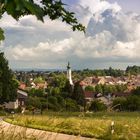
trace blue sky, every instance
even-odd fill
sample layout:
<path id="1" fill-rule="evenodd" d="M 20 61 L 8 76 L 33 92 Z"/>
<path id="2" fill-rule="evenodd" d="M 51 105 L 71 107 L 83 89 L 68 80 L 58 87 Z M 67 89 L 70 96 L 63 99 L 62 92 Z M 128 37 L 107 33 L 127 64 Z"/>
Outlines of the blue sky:
<path id="1" fill-rule="evenodd" d="M 1 20 L 0 25 L 5 31 L 6 39 L 0 45 L 0 50 L 4 51 L 5 55 L 9 62 L 11 68 L 16 69 L 28 68 L 32 69 L 36 68 L 49 69 L 55 69 L 57 68 L 64 69 L 68 61 L 71 61 L 72 68 L 77 69 L 82 69 L 89 68 L 94 69 L 103 68 L 107 68 L 111 66 L 115 68 L 125 69 L 129 65 L 140 65 L 140 9 L 139 11 L 140 0 L 111 0 L 107 1 L 93 0 L 62 0 L 69 5 L 68 8 L 76 13 L 75 17 L 76 16 L 79 22 L 86 26 L 86 35 L 80 32 L 73 32 L 68 24 L 63 23 L 59 20 L 52 21 L 47 17 L 45 17 L 45 23 L 36 20 L 35 16 L 26 16 L 20 19 L 18 22 L 14 20 L 6 14 L 5 14 Z"/>

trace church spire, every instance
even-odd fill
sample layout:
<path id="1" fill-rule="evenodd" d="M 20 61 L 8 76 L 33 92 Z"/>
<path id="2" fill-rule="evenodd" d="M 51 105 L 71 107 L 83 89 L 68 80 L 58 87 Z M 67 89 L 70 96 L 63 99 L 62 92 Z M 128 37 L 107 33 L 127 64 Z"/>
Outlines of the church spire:
<path id="1" fill-rule="evenodd" d="M 73 85 L 72 77 L 71 73 L 71 69 L 70 64 L 68 61 L 67 70 L 67 77 L 69 81 L 70 85 Z"/>
<path id="2" fill-rule="evenodd" d="M 68 69 L 72 68 L 70 67 L 70 63 L 68 61 L 67 69 Z"/>

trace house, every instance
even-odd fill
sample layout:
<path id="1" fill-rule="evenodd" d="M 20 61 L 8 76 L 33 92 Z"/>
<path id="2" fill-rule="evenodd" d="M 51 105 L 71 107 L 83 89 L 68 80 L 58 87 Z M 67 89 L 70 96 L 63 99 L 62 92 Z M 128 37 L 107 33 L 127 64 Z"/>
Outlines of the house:
<path id="1" fill-rule="evenodd" d="M 19 90 L 17 91 L 18 95 L 17 93 L 18 105 L 21 107 L 25 107 L 26 106 L 26 102 L 28 97 L 28 94 L 25 92 L 21 90 Z"/>
<path id="2" fill-rule="evenodd" d="M 102 97 L 96 98 L 99 100 L 107 106 L 109 106 L 112 102 L 109 98 L 105 96 L 100 96 Z"/>
<path id="3" fill-rule="evenodd" d="M 95 95 L 95 93 L 91 91 L 84 91 L 85 100 L 88 102 L 90 102 L 94 99 Z"/>
<path id="4" fill-rule="evenodd" d="M 19 84 L 19 89 L 24 90 L 26 89 L 26 84 L 22 82 Z"/>
<path id="5" fill-rule="evenodd" d="M 47 82 L 42 82 L 44 83 L 37 83 L 36 86 L 37 89 L 46 89 L 48 85 Z"/>
<path id="6" fill-rule="evenodd" d="M 96 86 L 98 84 L 105 84 L 105 78 L 103 77 L 87 77 L 80 82 L 81 86 L 88 86 L 88 85 L 92 86 Z"/>
<path id="7" fill-rule="evenodd" d="M 3 107 L 6 109 L 10 109 L 8 110 L 13 109 L 17 109 L 19 107 L 18 103 L 18 99 L 15 100 L 17 101 L 11 101 L 7 103 L 4 103 Z"/>
<path id="8" fill-rule="evenodd" d="M 128 96 L 132 95 L 132 92 L 116 92 L 118 93 L 113 93 L 113 97 L 128 97 Z"/>
<path id="9" fill-rule="evenodd" d="M 9 110 L 13 109 L 17 109 L 19 107 L 25 107 L 26 106 L 26 102 L 28 97 L 28 94 L 25 92 L 21 90 L 17 90 L 17 99 L 15 101 L 11 101 L 7 103 L 4 103 L 3 106 L 5 109 L 11 109 Z"/>

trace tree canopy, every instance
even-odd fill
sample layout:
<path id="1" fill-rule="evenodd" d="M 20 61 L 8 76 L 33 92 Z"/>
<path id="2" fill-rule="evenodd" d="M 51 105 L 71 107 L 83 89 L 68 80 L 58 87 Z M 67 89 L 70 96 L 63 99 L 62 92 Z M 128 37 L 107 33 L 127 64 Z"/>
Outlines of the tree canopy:
<path id="1" fill-rule="evenodd" d="M 0 52 L 0 104 L 5 102 L 14 101 L 16 98 L 17 94 L 17 90 L 18 84 L 17 80 L 15 80 L 11 70 L 9 69 L 8 65 L 8 61 L 4 58 L 4 54 Z"/>
<path id="2" fill-rule="evenodd" d="M 82 24 L 78 23 L 77 19 L 75 18 L 74 13 L 67 10 L 66 10 L 65 6 L 67 6 L 60 0 L 40 0 L 40 4 L 38 4 L 34 1 L 36 0 L 1 0 L 0 3 L 0 18 L 2 18 L 3 14 L 6 13 L 11 16 L 16 20 L 17 20 L 21 17 L 27 15 L 33 15 L 37 17 L 37 19 L 43 22 L 44 22 L 44 17 L 47 16 L 52 20 L 59 19 L 61 19 L 61 21 L 66 23 L 72 26 L 73 31 L 77 30 L 81 31 L 85 31 L 85 27 Z M 0 40 L 4 40 L 4 33 L 1 27 L 0 29 Z"/>

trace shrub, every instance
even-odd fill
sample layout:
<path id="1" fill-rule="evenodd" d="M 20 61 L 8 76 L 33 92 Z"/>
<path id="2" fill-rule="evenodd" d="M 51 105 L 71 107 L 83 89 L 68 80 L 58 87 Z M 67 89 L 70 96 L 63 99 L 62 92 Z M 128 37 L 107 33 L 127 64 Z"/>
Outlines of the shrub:
<path id="1" fill-rule="evenodd" d="M 106 105 L 100 101 L 99 100 L 96 100 L 92 101 L 92 102 L 89 108 L 90 111 L 95 111 L 95 112 L 99 111 L 103 111 L 107 109 Z"/>
<path id="2" fill-rule="evenodd" d="M 122 97 L 118 97 L 114 99 L 113 102 L 113 106 L 112 104 L 113 108 L 113 109 L 117 110 L 122 111 L 126 110 L 126 98 Z"/>

